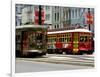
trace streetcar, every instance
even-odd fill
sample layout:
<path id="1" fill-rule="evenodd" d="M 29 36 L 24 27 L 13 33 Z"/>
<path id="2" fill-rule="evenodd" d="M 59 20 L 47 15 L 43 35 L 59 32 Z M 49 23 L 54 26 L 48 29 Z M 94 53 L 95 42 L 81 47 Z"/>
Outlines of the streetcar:
<path id="1" fill-rule="evenodd" d="M 46 42 L 47 36 L 47 27 L 46 26 L 38 25 L 22 25 L 20 26 L 16 26 L 16 43 L 15 41 L 16 47 L 16 57 L 21 56 L 32 56 L 30 57 L 35 56 L 39 56 L 46 55 L 47 47 L 47 40 Z"/>
<path id="2" fill-rule="evenodd" d="M 94 46 L 93 33 L 92 32 L 88 30 L 83 28 L 82 29 L 78 28 L 80 29 L 67 30 L 57 31 L 51 31 L 47 32 L 48 41 L 47 42 L 48 45 L 47 50 L 48 53 L 59 53 L 74 54 L 81 54 L 79 55 L 86 54 L 92 54 L 94 51 Z"/>

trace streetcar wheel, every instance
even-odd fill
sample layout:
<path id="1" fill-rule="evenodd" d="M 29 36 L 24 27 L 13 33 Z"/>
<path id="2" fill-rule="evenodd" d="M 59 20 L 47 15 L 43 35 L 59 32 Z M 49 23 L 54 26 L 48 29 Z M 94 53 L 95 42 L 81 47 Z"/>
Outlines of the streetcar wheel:
<path id="1" fill-rule="evenodd" d="M 43 52 L 42 55 L 46 55 L 46 52 Z"/>
<path id="2" fill-rule="evenodd" d="M 72 54 L 72 52 L 69 48 L 69 50 L 67 50 L 66 54 Z"/>
<path id="3" fill-rule="evenodd" d="M 94 51 L 92 50 L 91 50 L 86 53 L 90 55 L 93 54 Z"/>
<path id="4" fill-rule="evenodd" d="M 66 52 L 62 52 L 62 54 L 66 54 Z"/>
<path id="5" fill-rule="evenodd" d="M 83 55 L 83 51 L 80 51 L 76 54 L 80 55 Z"/>
<path id="6" fill-rule="evenodd" d="M 53 53 L 52 50 L 47 50 L 48 55 L 49 54 L 52 54 Z"/>
<path id="7" fill-rule="evenodd" d="M 21 52 L 17 50 L 16 51 L 16 57 L 21 57 Z"/>
<path id="8" fill-rule="evenodd" d="M 59 50 L 59 54 L 62 54 L 63 53 L 62 50 Z"/>

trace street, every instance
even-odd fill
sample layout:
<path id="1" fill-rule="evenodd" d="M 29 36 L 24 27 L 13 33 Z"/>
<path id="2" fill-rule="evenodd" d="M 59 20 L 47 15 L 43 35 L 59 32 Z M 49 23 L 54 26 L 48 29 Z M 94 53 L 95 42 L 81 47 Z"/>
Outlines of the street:
<path id="1" fill-rule="evenodd" d="M 89 69 L 94 67 L 94 57 L 90 55 L 70 55 L 56 54 L 47 54 L 46 56 L 34 58 L 16 58 L 15 68 L 15 72 L 17 73 L 32 72 L 36 72 L 51 71 L 66 70 L 83 69 Z"/>
<path id="2" fill-rule="evenodd" d="M 25 61 L 19 61 L 17 63 L 16 61 L 16 66 L 15 70 L 16 68 L 15 72 L 18 73 L 32 72 L 38 72 L 49 71 L 53 71 L 64 70 L 68 70 L 81 69 L 88 69 L 92 67 L 86 66 L 81 66 L 73 65 L 65 64 L 67 65 L 63 64 L 55 64 L 51 63 L 39 62 Z"/>

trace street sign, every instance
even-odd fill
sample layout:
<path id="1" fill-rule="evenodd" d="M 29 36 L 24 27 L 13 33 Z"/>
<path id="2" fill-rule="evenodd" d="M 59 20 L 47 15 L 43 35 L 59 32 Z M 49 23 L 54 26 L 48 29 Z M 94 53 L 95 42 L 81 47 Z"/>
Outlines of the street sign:
<path id="1" fill-rule="evenodd" d="M 93 14 L 91 13 L 87 13 L 86 16 L 86 23 L 89 24 L 93 24 Z"/>

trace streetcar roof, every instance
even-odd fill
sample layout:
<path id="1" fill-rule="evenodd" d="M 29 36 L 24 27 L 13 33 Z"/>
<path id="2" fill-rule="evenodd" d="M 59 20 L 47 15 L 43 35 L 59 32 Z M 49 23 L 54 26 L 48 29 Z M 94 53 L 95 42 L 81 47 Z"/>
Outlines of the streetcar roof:
<path id="1" fill-rule="evenodd" d="M 46 34 L 55 34 L 60 33 L 73 32 L 86 32 L 90 33 L 92 32 L 86 29 L 75 29 L 73 30 L 67 30 L 59 31 L 49 32 Z"/>
<path id="2" fill-rule="evenodd" d="M 33 28 L 47 28 L 47 26 L 43 25 L 23 25 L 19 26 L 16 26 L 16 29 L 20 29 Z"/>

